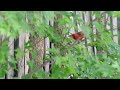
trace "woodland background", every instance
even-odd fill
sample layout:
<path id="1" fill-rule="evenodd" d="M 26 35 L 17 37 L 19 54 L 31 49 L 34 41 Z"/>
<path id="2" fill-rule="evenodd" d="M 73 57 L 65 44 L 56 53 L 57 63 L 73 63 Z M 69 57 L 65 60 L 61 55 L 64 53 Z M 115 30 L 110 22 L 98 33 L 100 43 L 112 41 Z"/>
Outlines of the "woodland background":
<path id="1" fill-rule="evenodd" d="M 111 79 L 120 78 L 120 21 L 120 11 L 0 11 L 0 78 L 3 79 Z M 68 36 L 72 34 L 79 31 L 83 31 L 86 37 L 85 41 L 77 43 L 74 47 L 69 47 L 75 40 Z"/>

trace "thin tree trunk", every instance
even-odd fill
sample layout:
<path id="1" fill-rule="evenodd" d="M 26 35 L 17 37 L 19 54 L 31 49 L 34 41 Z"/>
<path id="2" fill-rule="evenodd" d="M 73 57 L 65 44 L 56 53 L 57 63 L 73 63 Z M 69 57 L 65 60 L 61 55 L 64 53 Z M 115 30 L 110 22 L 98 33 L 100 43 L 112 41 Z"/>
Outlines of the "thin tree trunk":
<path id="1" fill-rule="evenodd" d="M 10 37 L 9 40 L 9 44 L 8 44 L 10 49 L 10 53 L 13 57 L 14 55 L 14 38 Z M 13 79 L 14 71 L 12 67 L 8 64 L 8 68 L 7 77 L 5 78 L 9 79 Z M 11 62 L 11 58 L 9 57 L 8 56 L 8 61 Z"/>
<path id="2" fill-rule="evenodd" d="M 113 35 L 113 24 L 112 26 L 113 19 L 112 18 L 114 17 L 110 16 L 110 30 L 112 33 Z"/>
<path id="3" fill-rule="evenodd" d="M 28 49 L 25 49 L 25 74 L 28 74 L 29 67 L 27 63 L 29 60 L 29 53 Z M 27 43 L 29 41 L 30 33 L 28 31 L 25 35 L 25 42 Z"/>
<path id="4" fill-rule="evenodd" d="M 117 22 L 118 32 L 118 42 L 120 46 L 120 18 L 117 18 Z"/>
<path id="5" fill-rule="evenodd" d="M 104 13 L 103 16 L 103 22 L 104 28 L 106 28 L 106 24 L 107 20 L 106 21 L 107 17 L 106 19 L 106 13 Z"/>
<path id="6" fill-rule="evenodd" d="M 24 76 L 24 65 L 25 61 L 24 60 L 24 56 L 23 56 L 19 59 L 18 66 L 18 77 L 20 80 L 23 74 Z M 24 53 L 24 34 L 20 34 L 19 39 L 19 47 Z"/>
<path id="7" fill-rule="evenodd" d="M 118 35 L 117 22 L 117 17 L 116 17 L 114 18 L 113 19 L 113 23 L 112 21 L 113 28 L 113 32 L 114 38 L 113 36 L 113 41 L 118 44 Z"/>
<path id="8" fill-rule="evenodd" d="M 96 34 L 96 28 L 93 26 L 92 21 L 92 17 L 93 19 L 92 14 L 92 12 L 90 11 L 86 11 L 86 15 L 85 22 L 89 24 L 88 25 L 92 28 L 93 32 L 93 34 Z M 95 55 L 97 54 L 97 50 L 95 46 L 91 47 L 94 49 L 92 50 Z M 93 42 L 96 41 L 96 38 L 93 38 Z"/>
<path id="9" fill-rule="evenodd" d="M 29 55 L 29 50 L 27 49 L 25 49 L 25 68 L 24 66 L 25 70 L 25 74 L 28 74 L 29 67 L 28 64 L 27 64 L 30 58 Z M 26 32 L 25 35 L 25 43 L 27 43 L 28 42 L 30 37 L 30 33 L 28 32 Z M 27 14 L 26 12 L 26 18 L 25 16 L 26 23 L 30 23 L 28 21 Z"/>
<path id="10" fill-rule="evenodd" d="M 49 51 L 47 51 L 50 47 L 50 42 L 48 37 L 46 38 L 45 39 L 45 55 L 49 54 Z M 45 66 L 45 72 L 49 72 L 49 61 Z"/>
<path id="11" fill-rule="evenodd" d="M 109 17 L 107 13 L 106 16 L 107 17 L 106 20 L 107 18 L 106 25 L 107 30 L 111 31 L 110 30 L 110 25 L 108 25 L 108 22 L 110 24 L 110 15 Z"/>

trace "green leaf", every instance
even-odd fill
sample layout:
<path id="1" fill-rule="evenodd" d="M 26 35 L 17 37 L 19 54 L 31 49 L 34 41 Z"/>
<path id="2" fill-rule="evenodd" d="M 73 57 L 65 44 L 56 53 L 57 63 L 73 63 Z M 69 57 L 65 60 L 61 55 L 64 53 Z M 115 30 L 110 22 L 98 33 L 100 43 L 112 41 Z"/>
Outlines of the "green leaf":
<path id="1" fill-rule="evenodd" d="M 3 78 L 5 74 L 5 73 L 4 69 L 0 69 L 0 77 Z"/>
<path id="2" fill-rule="evenodd" d="M 120 73 L 120 66 L 117 61 L 114 61 L 112 65 L 112 67 L 116 68 Z"/>

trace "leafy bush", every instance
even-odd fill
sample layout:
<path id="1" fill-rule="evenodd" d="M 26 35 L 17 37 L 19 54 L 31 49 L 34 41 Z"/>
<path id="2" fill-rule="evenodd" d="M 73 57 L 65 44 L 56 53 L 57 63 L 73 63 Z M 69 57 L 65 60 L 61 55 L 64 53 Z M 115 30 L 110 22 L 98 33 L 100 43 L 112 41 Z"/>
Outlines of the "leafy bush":
<path id="1" fill-rule="evenodd" d="M 55 11 L 27 12 L 26 11 L 22 12 L 4 11 L 5 12 L 0 12 L 0 35 L 6 36 L 5 37 L 4 41 L 0 44 L 0 77 L 4 77 L 5 74 L 7 74 L 8 68 L 8 64 L 15 69 L 17 69 L 16 64 L 18 62 L 19 58 L 23 56 L 25 53 L 19 48 L 18 47 L 15 51 L 17 52 L 16 57 L 16 59 L 9 53 L 8 40 L 9 37 L 14 37 L 12 38 L 17 39 L 19 35 L 23 33 L 28 32 L 35 38 L 39 37 L 46 38 L 44 37 L 49 37 L 50 41 L 54 43 L 55 43 L 55 47 L 47 50 L 51 53 L 47 55 L 46 55 L 45 59 L 54 59 L 55 63 L 55 64 L 52 65 L 52 72 L 51 74 L 45 73 L 43 69 L 40 69 L 36 66 L 35 61 L 37 57 L 38 59 L 36 52 L 32 43 L 32 41 L 25 43 L 25 48 L 29 50 L 30 51 L 33 58 L 28 63 L 28 64 L 33 71 L 30 77 L 26 77 L 30 75 L 29 74 L 24 76 L 23 78 L 48 78 L 54 79 L 56 78 L 60 79 L 64 79 L 68 78 L 69 75 L 73 74 L 73 78 L 77 79 L 78 78 L 82 79 L 87 78 L 87 79 L 112 78 L 120 78 L 119 74 L 120 72 L 120 49 L 119 51 L 120 47 L 119 45 L 114 43 L 112 39 L 112 32 L 109 32 L 99 20 L 100 19 L 102 19 L 100 12 L 101 11 L 92 11 L 92 15 L 97 17 L 98 19 L 92 23 L 97 29 L 99 33 L 99 35 L 94 35 L 90 32 L 92 32 L 92 28 L 82 20 L 82 15 L 80 14 L 87 12 L 82 11 L 82 13 L 76 14 L 74 12 L 62 11 Z M 75 24 L 75 22 L 79 22 L 77 23 L 80 24 L 80 29 L 81 29 L 85 32 L 87 39 L 91 40 L 91 43 L 87 45 L 91 47 L 96 47 L 99 52 L 95 55 L 91 52 L 88 51 L 84 43 L 80 43 L 76 45 L 72 48 L 69 48 L 70 44 L 74 42 L 74 40 L 66 36 L 71 34 L 70 29 L 72 28 L 79 29 Z M 53 20 L 54 18 L 57 25 L 57 30 L 56 31 L 56 27 L 48 24 L 49 20 Z M 118 16 L 119 18 L 119 12 L 113 12 L 113 13 L 109 11 L 109 12 L 106 13 L 111 16 L 113 15 L 114 17 Z M 93 37 L 94 38 L 98 39 L 94 42 L 92 42 L 92 41 Z M 62 18 L 57 18 L 57 15 L 62 16 Z M 72 16 L 74 20 L 74 23 L 71 19 Z M 8 56 L 11 60 L 9 63 L 8 58 Z M 36 69 L 35 71 L 33 70 Z"/>

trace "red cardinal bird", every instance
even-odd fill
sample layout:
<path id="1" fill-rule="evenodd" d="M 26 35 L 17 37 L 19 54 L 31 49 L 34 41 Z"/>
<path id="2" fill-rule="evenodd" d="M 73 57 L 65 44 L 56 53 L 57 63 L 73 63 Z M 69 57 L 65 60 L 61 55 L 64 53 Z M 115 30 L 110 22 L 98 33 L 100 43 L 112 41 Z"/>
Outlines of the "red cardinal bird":
<path id="1" fill-rule="evenodd" d="M 82 41 L 85 40 L 85 34 L 81 31 L 76 33 L 75 33 L 69 36 L 76 40 L 80 39 L 78 40 Z"/>

